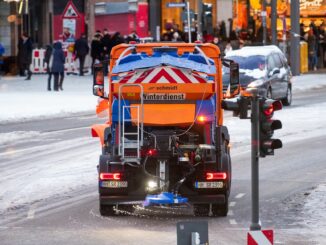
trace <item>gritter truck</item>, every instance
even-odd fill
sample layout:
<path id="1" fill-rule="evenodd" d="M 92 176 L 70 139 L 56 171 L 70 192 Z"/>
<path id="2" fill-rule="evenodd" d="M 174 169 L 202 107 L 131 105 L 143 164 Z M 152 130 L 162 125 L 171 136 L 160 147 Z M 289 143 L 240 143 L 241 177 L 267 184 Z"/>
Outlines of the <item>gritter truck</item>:
<path id="1" fill-rule="evenodd" d="M 100 97 L 96 111 L 98 115 L 106 118 L 106 123 L 93 125 L 91 129 L 93 137 L 99 137 L 102 148 L 98 168 L 99 207 L 101 215 L 115 215 L 117 210 L 133 211 L 136 203 L 141 203 L 145 206 L 160 205 L 179 205 L 192 206 L 196 216 L 226 216 L 228 212 L 228 202 L 231 185 L 231 177 L 230 138 L 227 127 L 223 125 L 223 115 L 222 102 L 225 97 L 232 98 L 239 92 L 239 69 L 236 63 L 221 58 L 219 48 L 212 44 L 192 43 L 147 43 L 141 44 L 132 43 L 118 45 L 112 49 L 109 63 L 108 76 L 104 75 L 106 70 L 101 63 L 94 66 L 93 94 Z M 223 64 L 230 68 L 230 83 L 228 92 L 223 95 L 222 70 Z"/>

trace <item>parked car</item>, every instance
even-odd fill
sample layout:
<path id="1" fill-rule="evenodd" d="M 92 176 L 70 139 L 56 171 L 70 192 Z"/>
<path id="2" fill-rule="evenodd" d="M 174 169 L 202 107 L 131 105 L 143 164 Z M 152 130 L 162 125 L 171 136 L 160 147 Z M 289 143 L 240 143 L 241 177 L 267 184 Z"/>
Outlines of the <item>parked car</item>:
<path id="1" fill-rule="evenodd" d="M 238 63 L 240 68 L 240 81 L 241 89 L 253 88 L 257 88 L 260 95 L 271 99 L 282 100 L 284 105 L 290 105 L 292 101 L 292 84 L 291 82 L 292 74 L 286 58 L 280 49 L 277 46 L 271 45 L 269 46 L 256 46 L 244 47 L 241 49 L 228 52 L 225 58 L 232 60 Z M 228 89 L 229 73 L 228 68 L 224 67 L 223 70 L 223 82 L 224 90 Z"/>

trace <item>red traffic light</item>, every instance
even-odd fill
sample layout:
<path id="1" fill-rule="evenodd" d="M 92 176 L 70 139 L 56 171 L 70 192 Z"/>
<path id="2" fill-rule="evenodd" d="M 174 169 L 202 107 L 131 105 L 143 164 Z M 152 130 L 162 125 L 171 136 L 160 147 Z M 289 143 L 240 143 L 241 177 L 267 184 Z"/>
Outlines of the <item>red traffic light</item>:
<path id="1" fill-rule="evenodd" d="M 268 99 L 264 103 L 263 112 L 265 116 L 270 117 L 272 116 L 274 111 L 277 111 L 282 109 L 282 103 L 280 101 L 276 101 Z"/>

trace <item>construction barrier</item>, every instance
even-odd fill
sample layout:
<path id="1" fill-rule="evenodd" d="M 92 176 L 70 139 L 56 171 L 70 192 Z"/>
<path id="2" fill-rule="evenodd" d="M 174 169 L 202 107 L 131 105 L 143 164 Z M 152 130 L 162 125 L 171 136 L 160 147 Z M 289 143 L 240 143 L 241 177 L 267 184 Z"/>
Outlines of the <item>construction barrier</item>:
<path id="1" fill-rule="evenodd" d="M 308 46 L 307 42 L 303 41 L 301 41 L 300 44 L 300 71 L 301 73 L 305 73 L 308 72 Z"/>
<path id="2" fill-rule="evenodd" d="M 30 68 L 33 74 L 43 74 L 47 73 L 47 63 L 44 62 L 45 54 L 46 50 L 44 49 L 34 49 L 32 53 L 32 62 Z M 72 52 L 69 52 L 68 49 L 64 49 L 65 61 L 64 68 L 65 66 L 65 72 L 68 74 L 79 74 L 79 60 L 75 58 L 75 57 Z M 85 60 L 84 69 L 84 73 L 90 73 L 91 59 L 89 55 L 87 55 Z"/>
<path id="3" fill-rule="evenodd" d="M 273 245 L 274 243 L 274 239 L 273 230 L 258 230 L 254 231 L 249 231 L 247 235 L 247 245 Z"/>
<path id="4" fill-rule="evenodd" d="M 46 73 L 46 65 L 44 61 L 45 53 L 46 50 L 44 49 L 34 49 L 32 53 L 32 62 L 30 67 L 30 71 L 31 69 L 32 73 L 37 74 Z"/>

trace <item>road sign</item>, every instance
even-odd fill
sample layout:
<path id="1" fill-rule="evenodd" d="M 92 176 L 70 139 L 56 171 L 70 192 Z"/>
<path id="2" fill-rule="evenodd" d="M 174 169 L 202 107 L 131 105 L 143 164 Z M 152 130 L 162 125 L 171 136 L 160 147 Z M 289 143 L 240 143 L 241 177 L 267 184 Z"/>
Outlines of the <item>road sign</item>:
<path id="1" fill-rule="evenodd" d="M 170 2 L 171 3 L 167 3 L 166 6 L 168 8 L 182 8 L 186 7 L 186 3 L 182 3 Z"/>
<path id="2" fill-rule="evenodd" d="M 183 11 L 181 15 L 182 19 L 183 22 L 187 22 L 188 16 L 187 11 Z M 193 10 L 191 10 L 189 11 L 190 19 L 190 23 L 192 23 L 193 18 L 194 20 L 195 15 Z"/>
<path id="3" fill-rule="evenodd" d="M 273 245 L 273 230 L 261 230 L 257 231 L 252 231 L 248 232 L 247 239 L 247 244 L 250 245 Z"/>
<path id="4" fill-rule="evenodd" d="M 68 2 L 68 3 L 64 11 L 63 16 L 65 18 L 79 18 L 79 16 L 78 12 L 76 8 L 72 2 Z"/>
<path id="5" fill-rule="evenodd" d="M 177 223 L 177 245 L 202 244 L 208 244 L 208 222 L 206 221 L 183 221 Z"/>

